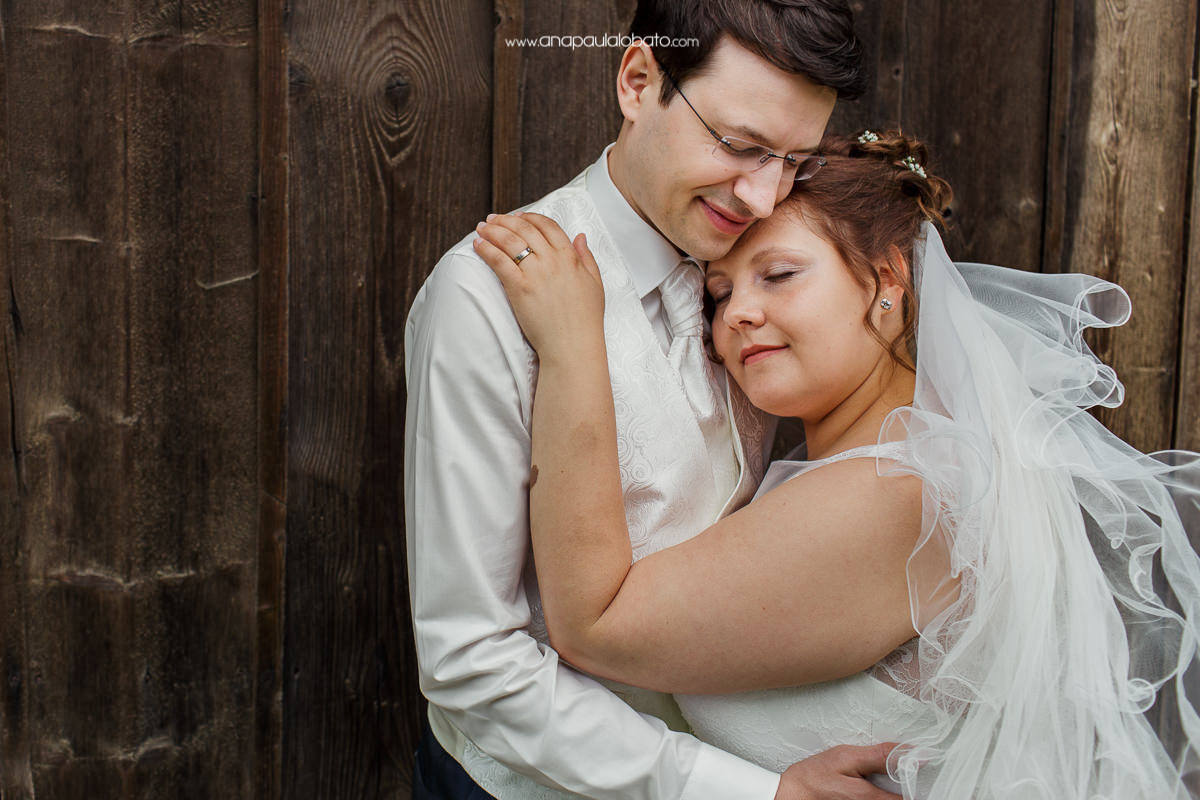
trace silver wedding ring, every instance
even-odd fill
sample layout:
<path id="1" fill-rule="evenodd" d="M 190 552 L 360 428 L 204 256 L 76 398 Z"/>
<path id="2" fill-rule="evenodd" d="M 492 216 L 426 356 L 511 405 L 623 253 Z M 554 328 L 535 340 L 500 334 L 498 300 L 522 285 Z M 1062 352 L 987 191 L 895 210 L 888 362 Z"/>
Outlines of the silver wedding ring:
<path id="1" fill-rule="evenodd" d="M 533 254 L 533 252 L 531 248 L 527 246 L 521 251 L 513 257 L 513 261 L 517 264 L 520 264 L 524 259 Z"/>

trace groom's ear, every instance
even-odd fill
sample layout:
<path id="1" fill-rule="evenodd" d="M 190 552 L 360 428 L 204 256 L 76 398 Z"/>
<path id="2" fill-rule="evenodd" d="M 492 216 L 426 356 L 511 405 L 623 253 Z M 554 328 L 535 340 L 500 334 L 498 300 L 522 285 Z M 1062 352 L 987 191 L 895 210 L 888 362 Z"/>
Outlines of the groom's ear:
<path id="1" fill-rule="evenodd" d="M 658 104 L 663 77 L 652 51 L 648 45 L 639 40 L 630 45 L 623 55 L 617 75 L 617 93 L 619 106 L 625 119 L 634 122 L 648 103 Z"/>

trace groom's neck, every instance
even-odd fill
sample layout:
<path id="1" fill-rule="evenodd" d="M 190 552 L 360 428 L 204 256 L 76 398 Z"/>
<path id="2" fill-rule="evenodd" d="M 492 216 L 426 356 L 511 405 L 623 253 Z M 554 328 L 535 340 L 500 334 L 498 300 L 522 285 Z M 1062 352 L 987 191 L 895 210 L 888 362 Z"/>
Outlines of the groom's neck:
<path id="1" fill-rule="evenodd" d="M 607 157 L 607 166 L 611 180 L 616 188 L 631 208 L 649 225 L 657 231 L 657 227 L 646 215 L 637 199 L 637 194 L 632 188 L 636 186 L 633 169 L 622 145 L 622 141 L 619 136 L 617 143 L 609 150 Z"/>

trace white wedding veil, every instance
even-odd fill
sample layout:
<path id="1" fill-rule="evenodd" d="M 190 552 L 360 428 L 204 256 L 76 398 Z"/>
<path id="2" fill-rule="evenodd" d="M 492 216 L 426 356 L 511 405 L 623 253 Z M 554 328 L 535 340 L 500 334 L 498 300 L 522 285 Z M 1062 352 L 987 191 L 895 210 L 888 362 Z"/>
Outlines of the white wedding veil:
<path id="1" fill-rule="evenodd" d="M 1200 720 L 1192 702 L 1200 683 L 1200 563 L 1184 529 L 1200 527 L 1200 454 L 1178 451 L 1142 454 L 1105 429 L 1086 409 L 1121 404 L 1124 390 L 1112 369 L 1098 360 L 1083 340 L 1084 329 L 1123 324 L 1131 313 L 1128 295 L 1113 283 L 1081 274 L 1046 275 L 950 260 L 934 227 L 926 222 L 914 249 L 914 275 L 919 301 L 914 406 L 895 410 L 881 430 L 881 441 L 907 441 L 903 462 L 880 459 L 880 469 L 917 473 L 925 485 L 923 533 L 908 563 L 911 611 L 919 636 L 919 677 L 912 690 L 934 708 L 938 723 L 893 756 L 889 770 L 910 797 L 934 800 L 973 798 L 1167 800 L 1200 791 Z"/>

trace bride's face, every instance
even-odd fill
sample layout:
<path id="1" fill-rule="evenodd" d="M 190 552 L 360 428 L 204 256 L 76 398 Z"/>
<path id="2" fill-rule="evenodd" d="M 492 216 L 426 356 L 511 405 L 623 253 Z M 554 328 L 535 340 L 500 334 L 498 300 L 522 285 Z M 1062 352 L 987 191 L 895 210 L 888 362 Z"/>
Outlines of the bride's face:
<path id="1" fill-rule="evenodd" d="M 863 319 L 870 307 L 873 321 L 879 326 L 884 311 L 874 299 L 874 287 L 867 287 L 853 275 L 834 247 L 815 233 L 796 213 L 779 212 L 756 225 L 727 256 L 709 264 L 705 285 L 714 302 L 713 343 L 730 374 L 756 406 L 775 415 L 818 421 L 839 406 L 890 358 L 882 344 L 869 331 Z"/>

